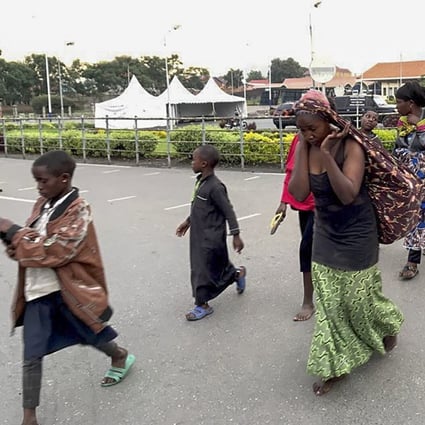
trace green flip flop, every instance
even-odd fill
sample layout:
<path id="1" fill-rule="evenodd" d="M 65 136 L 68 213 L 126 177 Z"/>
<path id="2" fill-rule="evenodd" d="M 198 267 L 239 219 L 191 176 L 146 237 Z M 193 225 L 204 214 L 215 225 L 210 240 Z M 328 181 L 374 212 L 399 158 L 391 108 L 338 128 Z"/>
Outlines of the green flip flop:
<path id="1" fill-rule="evenodd" d="M 102 387 L 107 387 L 115 385 L 122 381 L 125 378 L 134 362 L 135 362 L 135 356 L 132 354 L 128 354 L 126 359 L 125 366 L 124 368 L 115 367 L 111 367 L 105 374 L 105 378 L 110 378 L 114 380 L 112 382 L 102 383 L 101 384 Z"/>

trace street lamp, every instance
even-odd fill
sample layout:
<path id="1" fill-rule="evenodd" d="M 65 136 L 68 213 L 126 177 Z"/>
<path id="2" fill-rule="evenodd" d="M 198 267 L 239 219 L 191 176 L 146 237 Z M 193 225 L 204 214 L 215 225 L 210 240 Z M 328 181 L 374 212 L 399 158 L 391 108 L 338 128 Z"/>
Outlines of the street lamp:
<path id="1" fill-rule="evenodd" d="M 181 25 L 174 25 L 171 29 L 170 28 L 164 36 L 164 40 L 165 60 L 165 68 L 166 78 L 167 96 L 166 113 L 167 123 L 170 123 L 170 129 L 172 129 L 172 121 L 169 121 L 170 115 L 170 92 L 169 88 L 170 84 L 169 77 L 168 60 L 166 48 L 167 46 L 167 35 L 171 33 L 172 31 L 176 31 L 181 28 Z"/>
<path id="2" fill-rule="evenodd" d="M 272 65 L 270 61 L 268 72 L 268 76 L 269 94 L 269 112 L 272 105 L 272 84 L 271 69 L 272 69 L 271 65 Z"/>
<path id="3" fill-rule="evenodd" d="M 309 24 L 310 44 L 310 70 L 314 59 L 315 53 L 314 49 L 313 36 L 312 16 L 311 10 L 310 8 L 309 15 Z M 318 8 L 322 2 L 323 1 L 317 1 L 313 3 L 313 8 Z M 312 83 L 314 89 L 315 87 L 315 82 L 313 78 L 312 77 Z"/>
<path id="4" fill-rule="evenodd" d="M 51 96 L 50 85 L 49 66 L 47 54 L 45 54 L 45 64 L 46 78 L 46 82 L 48 101 L 48 116 L 50 117 L 52 113 Z"/>
<path id="5" fill-rule="evenodd" d="M 63 92 L 62 82 L 61 69 L 61 63 L 59 58 L 58 63 L 58 71 L 59 87 L 60 103 L 61 115 L 62 119 L 64 115 L 64 111 Z M 67 42 L 66 41 L 65 46 L 73 46 L 74 44 L 74 42 Z"/>

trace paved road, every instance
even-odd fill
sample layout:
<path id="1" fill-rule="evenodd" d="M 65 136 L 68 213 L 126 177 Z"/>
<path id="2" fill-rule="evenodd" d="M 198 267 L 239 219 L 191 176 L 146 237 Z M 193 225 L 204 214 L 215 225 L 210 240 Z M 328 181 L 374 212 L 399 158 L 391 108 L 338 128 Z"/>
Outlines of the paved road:
<path id="1" fill-rule="evenodd" d="M 395 300 L 405 313 L 406 319 L 397 349 L 387 357 L 376 356 L 323 398 L 314 397 L 311 388 L 314 378 L 306 374 L 305 370 L 313 322 L 295 323 L 291 320 L 301 300 L 301 280 L 297 260 L 298 231 L 296 214 L 292 213 L 274 236 L 268 235 L 268 223 L 279 201 L 282 174 L 262 174 L 218 169 L 217 173 L 226 183 L 241 224 L 246 248 L 240 256 L 232 253 L 232 260 L 248 267 L 247 291 L 240 297 L 231 287 L 212 303 L 216 313 L 199 322 L 189 323 L 182 316 L 192 303 L 189 284 L 188 239 L 174 236 L 176 226 L 186 217 L 193 184 L 193 174 L 189 169 L 173 169 L 82 165 L 77 168 L 75 181 L 92 205 L 105 263 L 115 315 L 112 323 L 120 333 L 119 340 L 137 356 L 137 362 L 128 378 L 118 386 L 105 389 L 98 385 L 108 365 L 102 354 L 88 347 L 74 347 L 47 357 L 45 361 L 42 402 L 39 414 L 41 424 L 100 425 L 228 425 L 350 425 L 355 424 L 424 425 L 425 419 L 424 299 L 425 286 L 422 276 L 409 283 L 401 283 L 395 277 L 406 256 L 399 243 L 382 247 L 380 264 L 383 272 L 385 293 Z M 0 402 L 1 424 L 18 424 L 20 420 L 21 341 L 20 331 L 13 337 L 9 337 L 9 306 L 15 279 L 15 263 L 0 255 L 0 321 L 3 325 L 0 332 L 2 397 Z M 36 196 L 29 161 L 0 158 L 1 215 L 23 222 Z"/>

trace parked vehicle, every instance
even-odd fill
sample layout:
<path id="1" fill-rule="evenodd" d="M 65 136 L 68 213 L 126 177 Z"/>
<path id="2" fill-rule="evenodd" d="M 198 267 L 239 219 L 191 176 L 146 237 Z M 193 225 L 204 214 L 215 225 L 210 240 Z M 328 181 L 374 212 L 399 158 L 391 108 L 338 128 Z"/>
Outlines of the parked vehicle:
<path id="1" fill-rule="evenodd" d="M 277 129 L 281 128 L 283 129 L 287 126 L 296 126 L 296 119 L 293 108 L 294 106 L 294 102 L 286 102 L 278 105 L 273 111 L 273 122 Z"/>
<path id="2" fill-rule="evenodd" d="M 393 126 L 394 121 L 398 118 L 398 112 L 395 105 L 387 103 L 384 97 L 380 95 L 351 95 L 347 96 L 337 96 L 333 98 L 338 114 L 349 120 L 353 121 L 360 117 L 368 110 L 375 111 L 378 115 L 378 122 L 387 127 Z"/>

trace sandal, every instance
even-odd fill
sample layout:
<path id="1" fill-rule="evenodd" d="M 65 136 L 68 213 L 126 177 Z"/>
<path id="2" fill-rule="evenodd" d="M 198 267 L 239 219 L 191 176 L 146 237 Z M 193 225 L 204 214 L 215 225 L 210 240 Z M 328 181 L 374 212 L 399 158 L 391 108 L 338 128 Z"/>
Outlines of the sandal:
<path id="1" fill-rule="evenodd" d="M 412 265 L 406 264 L 400 272 L 399 274 L 399 278 L 402 280 L 409 280 L 413 278 L 417 275 L 419 271 L 417 265 Z"/>
<path id="2" fill-rule="evenodd" d="M 241 265 L 238 269 L 237 267 L 236 289 L 238 294 L 242 294 L 245 290 L 246 284 L 246 267 L 242 266 Z"/>
<path id="3" fill-rule="evenodd" d="M 124 368 L 115 367 L 111 367 L 105 374 L 105 378 L 110 378 L 113 380 L 109 382 L 102 382 L 101 385 L 103 387 L 107 387 L 115 385 L 121 382 L 127 375 L 130 369 L 135 361 L 135 356 L 131 354 L 128 354 L 126 359 Z"/>
<path id="4" fill-rule="evenodd" d="M 187 313 L 186 314 L 186 319 L 189 321 L 194 321 L 199 320 L 213 313 L 213 309 L 210 305 L 206 308 L 205 308 L 201 306 L 195 306 L 194 308 Z"/>

